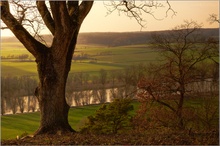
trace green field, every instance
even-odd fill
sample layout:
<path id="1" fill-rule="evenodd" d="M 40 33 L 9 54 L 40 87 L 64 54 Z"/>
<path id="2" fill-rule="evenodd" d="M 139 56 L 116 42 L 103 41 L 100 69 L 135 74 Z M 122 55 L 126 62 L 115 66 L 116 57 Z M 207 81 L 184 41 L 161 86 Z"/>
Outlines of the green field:
<path id="1" fill-rule="evenodd" d="M 110 70 L 119 70 L 123 69 L 128 66 L 141 63 L 148 63 L 157 61 L 158 52 L 152 49 L 151 45 L 146 44 L 144 45 L 129 46 L 115 47 L 111 47 L 91 45 L 77 45 L 74 55 L 80 55 L 85 54 L 89 56 L 89 59 L 79 60 L 75 61 L 73 60 L 72 62 L 70 74 L 76 72 L 89 72 L 93 74 L 101 69 Z M 1 54 L 2 58 L 1 61 L 1 72 L 2 76 L 9 76 L 7 75 L 16 76 L 29 75 L 33 76 L 37 76 L 37 70 L 35 60 L 31 54 L 24 48 L 22 44 L 18 43 L 12 43 L 2 42 L 1 49 Z M 9 58 L 12 56 L 16 56 L 23 54 L 27 54 L 30 56 L 27 60 L 23 61 L 16 59 Z M 103 54 L 107 52 L 109 54 Z M 93 61 L 95 58 L 96 62 Z"/>
<path id="2" fill-rule="evenodd" d="M 11 115 L 7 115 L 1 116 L 1 139 L 12 139 L 16 138 L 17 135 L 21 135 L 24 133 L 33 134 L 35 130 L 36 131 L 39 126 L 40 120 L 40 113 L 38 112 L 34 112 L 36 113 L 30 113 Z M 94 114 L 96 110 L 101 106 L 99 105 L 88 105 L 90 106 L 76 107 L 70 108 L 69 115 L 69 122 L 73 129 L 78 130 L 84 123 L 87 116 Z M 133 103 L 134 109 L 137 109 L 138 105 L 137 101 Z"/>
<path id="3" fill-rule="evenodd" d="M 21 135 L 24 133 L 33 134 L 35 130 L 36 131 L 39 126 L 40 120 L 40 113 L 38 112 L 34 113 L 29 113 L 13 115 L 6 115 L 1 117 L 1 139 L 12 139 L 16 138 L 17 135 Z M 69 121 L 71 126 L 76 130 L 81 126 L 81 124 L 86 117 L 93 114 L 95 111 L 95 110 L 99 108 L 99 105 L 95 105 L 91 106 L 87 106 L 83 107 L 71 108 L 69 112 Z"/>
<path id="4" fill-rule="evenodd" d="M 1 75 L 4 76 L 9 76 L 7 75 L 16 76 L 28 75 L 33 76 L 31 75 L 37 76 L 37 70 L 36 63 L 34 62 L 1 62 L 1 71 L 2 69 Z M 96 63 L 80 62 L 82 63 L 77 62 L 76 63 L 72 63 L 71 68 L 70 74 L 76 72 L 97 72 L 101 69 L 110 70 L 115 70 L 122 69 L 122 66 L 116 64 L 102 63 Z"/>

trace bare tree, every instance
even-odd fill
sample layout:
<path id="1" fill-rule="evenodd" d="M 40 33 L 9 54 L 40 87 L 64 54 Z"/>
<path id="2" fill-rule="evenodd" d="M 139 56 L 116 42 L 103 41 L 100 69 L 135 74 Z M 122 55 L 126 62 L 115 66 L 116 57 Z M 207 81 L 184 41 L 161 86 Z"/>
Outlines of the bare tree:
<path id="1" fill-rule="evenodd" d="M 39 85 L 36 91 L 37 95 L 38 93 L 39 104 L 41 115 L 40 126 L 35 134 L 53 133 L 57 133 L 57 131 L 67 132 L 68 131 L 74 131 L 69 124 L 68 119 L 68 115 L 69 107 L 66 101 L 65 96 L 65 90 L 67 78 L 68 74 L 70 70 L 72 58 L 74 52 L 78 34 L 82 23 L 92 7 L 94 1 L 53 1 L 37 0 L 36 3 L 33 1 L 28 1 L 35 6 L 35 11 L 42 17 L 39 17 L 44 24 L 49 30 L 53 36 L 53 38 L 51 46 L 48 46 L 35 39 L 28 30 L 28 29 L 23 26 L 10 11 L 10 3 L 7 1 L 0 1 L 1 11 L 1 19 L 5 24 L 14 34 L 17 38 L 25 47 L 36 59 L 37 67 L 39 78 Z M 30 8 L 25 8 L 24 2 L 19 10 L 21 14 L 19 18 L 22 20 L 26 20 L 23 17 Z M 132 11 L 128 5 L 128 1 L 123 1 L 123 5 L 129 10 L 127 11 Z"/>
<path id="2" fill-rule="evenodd" d="M 7 82 L 5 77 L 1 77 L 1 114 L 4 115 L 6 111 L 6 101 L 8 93 L 7 88 Z"/>
<path id="3" fill-rule="evenodd" d="M 5 113 L 5 108 L 6 110 L 5 103 L 5 97 L 3 96 L 1 96 L 1 115 L 4 115 Z"/>
<path id="4" fill-rule="evenodd" d="M 33 110 L 34 106 L 36 102 L 34 99 L 32 99 L 34 96 L 34 91 L 37 85 L 37 80 L 35 78 L 28 76 L 22 76 L 20 79 L 22 83 L 23 88 L 24 92 L 24 96 L 27 96 L 27 109 L 28 113 L 32 108 L 32 112 Z M 35 103 L 30 103 L 33 102 Z"/>
<path id="5" fill-rule="evenodd" d="M 17 103 L 16 96 L 16 92 L 13 92 L 15 93 L 11 96 L 10 97 L 9 99 L 10 105 L 11 110 L 14 115 L 17 111 L 18 104 Z"/>
<path id="6" fill-rule="evenodd" d="M 101 88 L 97 89 L 99 88 L 93 88 L 92 93 L 93 99 L 93 103 L 98 103 L 96 102 L 101 103 L 105 103 L 106 101 L 106 89 Z"/>
<path id="7" fill-rule="evenodd" d="M 13 114 L 15 114 L 17 111 L 18 106 L 18 102 L 17 98 L 21 95 L 19 95 L 20 93 L 19 91 L 23 88 L 21 87 L 20 89 L 19 82 L 19 78 L 17 77 L 7 77 L 8 91 L 8 101 L 7 103 L 9 104 L 7 104 L 10 108 Z"/>
<path id="8" fill-rule="evenodd" d="M 138 23 L 141 27 L 145 27 L 146 20 L 142 17 L 142 14 L 146 13 L 158 20 L 162 20 L 164 18 L 157 18 L 154 13 L 157 8 L 164 8 L 165 6 L 166 12 L 166 17 L 168 16 L 168 12 L 171 10 L 174 16 L 176 13 L 172 8 L 168 0 L 164 1 L 163 3 L 152 0 L 146 1 L 142 1 L 128 0 L 130 1 L 124 0 L 120 0 L 122 1 L 112 1 L 106 2 L 104 3 L 108 11 L 108 15 L 115 11 L 118 11 L 119 15 L 122 13 L 131 18 L 134 18 Z"/>
<path id="9" fill-rule="evenodd" d="M 32 110 L 30 111 L 35 112 L 37 108 L 37 100 L 35 96 L 31 96 L 28 100 L 30 101 L 29 108 L 29 110 Z"/>
<path id="10" fill-rule="evenodd" d="M 25 108 L 25 101 L 23 96 L 21 96 L 17 97 L 17 100 L 16 100 L 21 113 L 23 113 Z M 21 92 L 21 91 L 20 90 L 20 92 Z M 17 96 L 18 96 L 18 95 L 17 94 Z"/>
<path id="11" fill-rule="evenodd" d="M 118 78 L 120 78 L 120 82 L 122 83 L 123 89 L 118 89 L 119 93 L 123 90 L 123 93 L 121 93 L 121 97 L 119 98 L 127 98 L 128 96 L 130 97 L 134 97 L 136 90 L 136 86 L 139 79 L 139 74 L 141 71 L 141 69 L 137 66 L 129 66 L 131 67 L 126 67 L 122 72 L 121 74 L 118 74 Z"/>
<path id="12" fill-rule="evenodd" d="M 118 97 L 117 94 L 117 87 L 116 89 L 117 85 L 116 87 L 117 82 L 116 84 L 117 81 L 116 76 L 117 72 L 114 70 L 110 72 L 110 81 L 111 87 L 110 91 L 111 95 L 110 94 L 111 100 Z"/>
<path id="13" fill-rule="evenodd" d="M 220 21 L 217 15 L 218 14 L 210 14 L 208 20 L 210 23 L 211 24 L 216 23 L 214 22 L 220 23 Z"/>
<path id="14" fill-rule="evenodd" d="M 76 106 L 80 106 L 81 105 L 80 98 L 80 94 L 81 96 L 80 92 L 76 91 L 74 93 L 73 91 L 73 96 Z"/>
<path id="15" fill-rule="evenodd" d="M 194 74 L 194 70 L 197 64 L 209 58 L 212 53 L 216 48 L 215 43 L 216 45 L 216 41 L 212 39 L 202 37 L 200 30 L 201 26 L 194 21 L 185 21 L 183 25 L 178 26 L 172 30 L 163 35 L 159 34 L 153 34 L 154 43 L 155 47 L 161 51 L 161 57 L 162 59 L 161 64 L 154 64 L 150 65 L 150 69 L 151 77 L 148 78 L 141 81 L 139 85 L 139 88 L 143 89 L 139 96 L 148 99 L 150 98 L 162 105 L 167 107 L 173 112 L 174 112 L 178 119 L 180 128 L 184 127 L 182 110 L 183 111 L 184 100 L 187 93 L 189 93 L 189 90 L 187 90 L 187 85 L 193 81 L 201 79 L 198 74 Z M 174 98 L 176 105 L 170 103 L 163 100 L 167 98 Z"/>
<path id="16" fill-rule="evenodd" d="M 93 76 L 92 78 L 92 82 L 93 86 L 92 89 L 93 103 L 97 103 L 95 102 L 101 103 L 105 103 L 106 101 L 106 90 L 105 85 L 107 80 L 106 76 L 107 78 L 107 72 L 104 70 L 100 70 L 99 74 L 100 72 L 99 76 Z"/>
<path id="17" fill-rule="evenodd" d="M 37 6 L 32 4 L 34 3 L 30 1 L 18 0 L 13 0 L 15 1 L 10 1 L 10 7 L 12 11 L 12 14 L 19 24 L 21 24 L 24 28 L 30 32 L 32 36 L 38 40 L 43 42 L 46 43 L 46 42 L 43 37 L 40 33 L 45 27 L 44 28 L 44 24 L 37 10 Z M 9 28 L 7 25 L 6 27 L 4 23 L 1 23 L 1 29 L 9 29 Z"/>

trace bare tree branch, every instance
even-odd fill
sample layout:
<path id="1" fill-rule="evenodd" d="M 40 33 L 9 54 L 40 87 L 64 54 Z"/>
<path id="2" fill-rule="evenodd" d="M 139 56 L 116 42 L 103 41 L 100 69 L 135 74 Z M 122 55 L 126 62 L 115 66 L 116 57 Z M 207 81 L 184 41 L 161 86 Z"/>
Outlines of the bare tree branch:
<path id="1" fill-rule="evenodd" d="M 177 12 L 175 11 L 174 10 L 171 6 L 169 2 L 169 0 L 166 0 L 166 2 L 168 6 L 168 8 L 166 12 L 166 17 L 168 17 L 169 10 L 170 11 L 173 13 L 172 16 L 172 17 L 176 15 Z"/>
<path id="2" fill-rule="evenodd" d="M 35 38 L 40 41 L 46 43 L 44 40 L 43 36 L 40 35 L 40 33 L 44 27 L 44 23 L 42 22 L 42 18 L 40 17 L 38 12 L 36 8 L 37 8 L 32 1 L 15 0 L 13 1 L 9 1 L 10 5 L 10 7 L 12 10 L 12 14 L 15 19 Z M 1 22 L 1 29 L 10 29 L 6 26 L 3 26 L 5 25 Z"/>
<path id="3" fill-rule="evenodd" d="M 166 7 L 161 3 L 159 3 L 153 0 L 147 1 L 143 1 L 139 2 L 134 0 L 123 0 L 121 1 L 116 1 L 118 2 L 112 1 L 108 3 L 104 3 L 104 4 L 108 11 L 108 15 L 112 13 L 117 10 L 119 14 L 122 13 L 123 13 L 127 16 L 131 18 L 134 18 L 138 23 L 141 27 L 145 27 L 146 24 L 144 24 L 145 22 L 142 15 L 145 13 L 148 14 L 157 20 L 163 20 L 158 18 L 154 15 L 154 9 Z M 168 0 L 166 1 L 166 5 L 168 5 L 168 8 L 166 12 L 166 17 L 168 16 L 168 12 L 170 11 L 174 12 L 173 13 L 174 16 L 176 13 L 172 8 Z"/>
<path id="4" fill-rule="evenodd" d="M 19 40 L 27 49 L 30 53 L 32 53 L 36 58 L 37 56 L 36 50 L 37 51 L 42 51 L 38 49 L 42 49 L 46 47 L 47 46 L 45 46 L 33 38 L 25 28 L 14 18 L 10 12 L 9 8 L 9 4 L 8 1 L 2 1 L 1 4 L 1 18 L 3 21 L 14 34 Z M 41 46 L 43 47 L 40 47 Z"/>
<path id="5" fill-rule="evenodd" d="M 45 3 L 45 0 L 41 1 L 43 0 L 37 0 L 36 2 L 38 10 L 45 24 L 53 35 L 54 35 L 55 30 L 55 26 L 53 18 L 52 18 L 50 13 Z"/>
<path id="6" fill-rule="evenodd" d="M 81 24 L 82 23 L 84 19 L 87 15 L 91 9 L 93 5 L 94 0 L 93 2 L 93 0 L 91 1 L 87 1 L 83 0 L 80 5 L 79 7 L 79 11 L 78 22 Z"/>
<path id="7" fill-rule="evenodd" d="M 210 14 L 208 19 L 206 20 L 210 22 L 210 24 L 216 23 L 214 22 L 220 23 L 220 19 L 218 18 L 217 14 Z"/>

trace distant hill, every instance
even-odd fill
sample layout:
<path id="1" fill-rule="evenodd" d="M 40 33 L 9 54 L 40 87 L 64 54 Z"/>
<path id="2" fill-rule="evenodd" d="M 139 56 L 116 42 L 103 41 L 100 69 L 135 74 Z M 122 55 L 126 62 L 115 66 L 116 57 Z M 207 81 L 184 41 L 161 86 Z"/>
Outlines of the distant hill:
<path id="1" fill-rule="evenodd" d="M 149 31 L 150 32 L 143 31 L 145 32 L 103 32 L 85 33 L 81 33 L 79 34 L 77 44 L 82 44 L 86 45 L 91 44 L 99 45 L 112 46 L 119 46 L 130 45 L 145 44 L 150 42 L 151 40 L 151 34 L 156 31 Z M 207 37 L 213 37 L 218 39 L 219 37 L 219 29 L 217 28 L 212 28 L 214 29 L 208 28 L 204 28 L 206 29 L 202 29 L 202 33 Z M 15 38 L 11 37 L 4 37 L 3 39 L 2 37 L 2 42 L 17 42 L 19 41 Z M 44 37 L 47 43 L 52 41 L 52 36 L 46 35 Z M 158 33 L 162 34 L 168 32 L 166 31 L 157 31 L 155 32 Z"/>
<path id="2" fill-rule="evenodd" d="M 78 44 L 97 44 L 109 46 L 119 46 L 130 45 L 145 44 L 150 42 L 151 40 L 151 34 L 156 31 L 151 31 L 153 32 L 130 32 L 116 33 L 118 32 L 112 33 L 105 33 L 107 32 L 101 33 L 81 33 L 78 37 Z M 219 36 L 219 29 L 202 29 L 202 33 L 206 36 L 209 37 L 213 37 L 218 38 Z M 155 33 L 159 33 L 162 34 L 168 32 L 166 31 L 158 31 Z"/>

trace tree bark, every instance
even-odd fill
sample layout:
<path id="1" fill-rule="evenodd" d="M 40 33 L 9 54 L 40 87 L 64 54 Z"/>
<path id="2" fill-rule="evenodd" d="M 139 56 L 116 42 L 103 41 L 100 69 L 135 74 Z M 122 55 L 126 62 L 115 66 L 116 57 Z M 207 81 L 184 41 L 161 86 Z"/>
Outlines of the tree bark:
<path id="1" fill-rule="evenodd" d="M 38 72 L 40 81 L 38 89 L 39 95 L 38 100 L 39 98 L 39 105 L 41 113 L 41 118 L 40 127 L 35 134 L 39 134 L 46 133 L 54 134 L 58 131 L 74 131 L 71 127 L 68 122 L 68 116 L 69 106 L 66 102 L 65 95 L 65 89 L 68 72 L 66 64 L 66 60 L 59 60 L 58 62 L 50 51 L 46 51 L 45 53 L 41 55 L 41 58 L 37 63 Z"/>
<path id="2" fill-rule="evenodd" d="M 184 129 L 183 116 L 183 107 L 185 95 L 185 85 L 184 81 L 181 81 L 180 84 L 180 97 L 176 113 L 179 120 L 179 121 L 178 125 L 180 129 Z"/>

